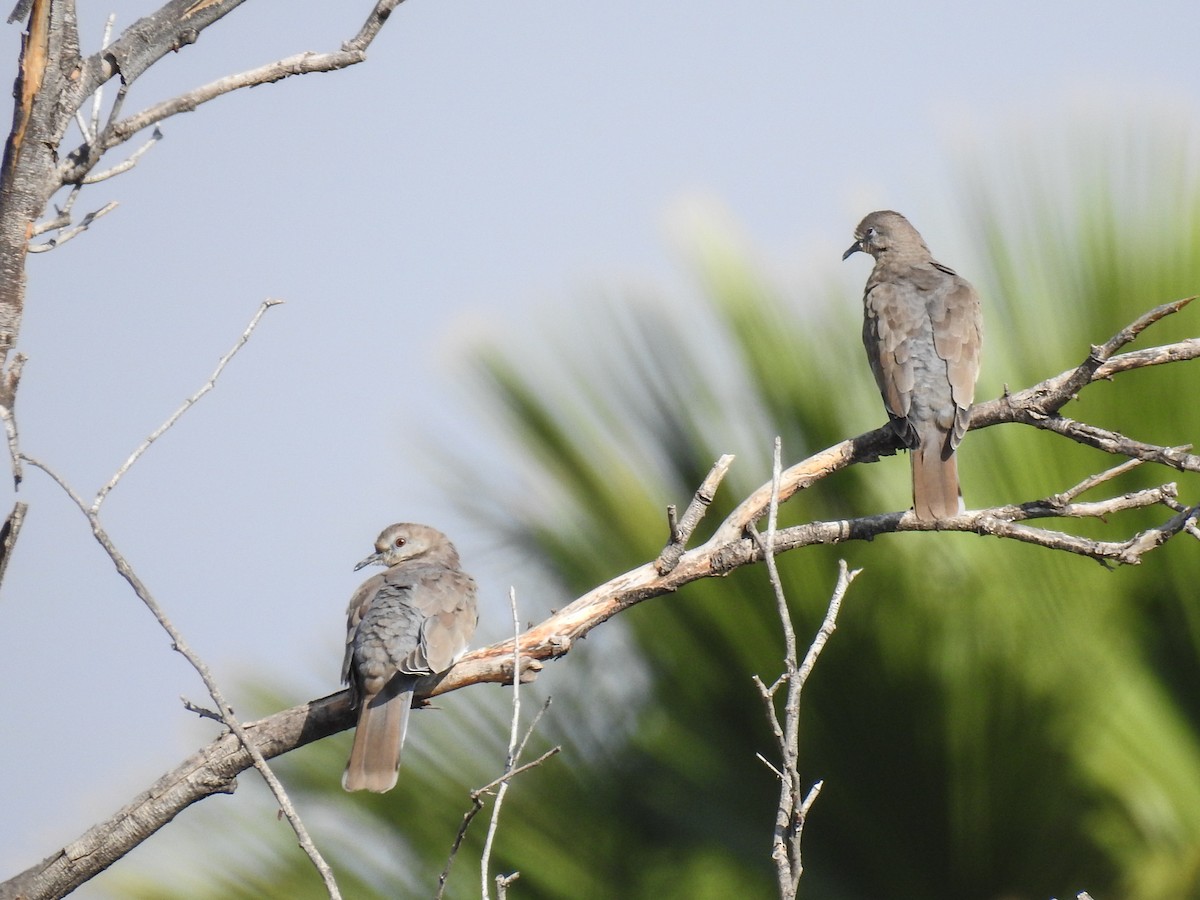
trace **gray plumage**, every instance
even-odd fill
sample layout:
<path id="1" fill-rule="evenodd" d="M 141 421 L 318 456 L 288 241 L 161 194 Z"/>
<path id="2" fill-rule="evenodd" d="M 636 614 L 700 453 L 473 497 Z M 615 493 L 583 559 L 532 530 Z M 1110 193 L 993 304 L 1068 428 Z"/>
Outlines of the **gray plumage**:
<path id="1" fill-rule="evenodd" d="M 903 216 L 890 210 L 867 214 L 855 231 L 855 240 L 842 259 L 862 250 L 874 257 L 875 265 L 865 287 L 863 343 L 893 429 L 910 451 L 914 512 L 919 519 L 930 521 L 958 514 L 963 508 L 954 454 L 968 428 L 982 346 L 982 321 L 979 297 L 975 289 L 952 269 L 935 261 L 921 236 Z"/>
<path id="2" fill-rule="evenodd" d="M 395 786 L 416 681 L 419 677 L 444 671 L 466 651 L 477 624 L 476 589 L 474 580 L 460 568 L 458 553 L 443 533 L 422 524 L 402 523 L 386 527 L 375 543 L 376 552 L 356 565 L 356 569 L 379 563 L 389 568 L 365 581 L 350 599 L 342 680 L 350 685 L 359 714 L 352 750 L 342 781 L 344 789 L 385 792 Z"/>

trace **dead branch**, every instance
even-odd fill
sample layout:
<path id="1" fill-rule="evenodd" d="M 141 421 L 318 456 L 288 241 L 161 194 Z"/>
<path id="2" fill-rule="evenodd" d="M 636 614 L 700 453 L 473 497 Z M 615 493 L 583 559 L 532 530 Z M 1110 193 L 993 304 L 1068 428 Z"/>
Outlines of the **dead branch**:
<path id="1" fill-rule="evenodd" d="M 464 841 L 471 822 L 484 806 L 483 798 L 521 774 L 539 766 L 562 751 L 561 745 L 556 745 L 532 761 L 506 770 L 502 775 L 487 784 L 470 792 L 471 808 L 465 813 L 448 855 L 446 863 L 438 879 L 438 887 L 433 900 L 439 900 L 443 897 L 453 862 Z M 548 697 L 527 728 L 525 734 L 516 750 L 515 758 L 519 759 L 523 755 L 526 744 L 550 705 L 552 699 Z"/>
<path id="2" fill-rule="evenodd" d="M 92 514 L 98 513 L 105 499 L 139 458 L 193 406 L 205 395 L 214 389 L 219 378 L 230 361 L 246 344 L 266 312 L 273 307 L 282 304 L 284 300 L 268 298 L 261 304 L 249 323 L 232 347 L 219 360 L 210 378 L 153 432 L 140 443 L 104 486 L 99 490 L 87 511 Z"/>
<path id="3" fill-rule="evenodd" d="M 682 555 L 692 534 L 715 497 L 715 492 L 735 459 L 732 454 L 725 454 L 718 459 L 695 493 L 681 520 L 676 521 L 674 515 L 675 506 L 668 507 L 669 527 L 669 540 L 655 564 L 659 573 L 665 575 L 673 569 Z"/>
<path id="4" fill-rule="evenodd" d="M 451 868 L 472 821 L 484 806 L 483 798 L 497 788 L 490 822 L 481 859 L 481 894 L 484 900 L 489 896 L 488 883 L 491 850 L 497 830 L 499 813 L 510 782 L 517 775 L 536 767 L 562 750 L 559 745 L 546 752 L 530 763 L 517 765 L 533 732 L 550 705 L 551 698 L 547 698 L 527 728 L 523 737 L 518 738 L 520 715 L 520 625 L 514 589 L 510 587 L 509 597 L 514 629 L 513 660 L 513 677 L 511 682 L 513 689 L 509 744 L 503 774 L 488 784 L 470 792 L 471 808 L 465 813 L 439 878 L 434 900 L 442 900 Z M 506 876 L 497 876 L 498 891 L 500 882 Z M 518 873 L 514 873 L 509 878 L 514 880 Z"/>
<path id="5" fill-rule="evenodd" d="M 421 680 L 416 695 L 425 699 L 476 684 L 534 680 L 546 661 L 568 654 L 574 642 L 614 616 L 647 599 L 673 593 L 697 579 L 719 576 L 764 559 L 763 547 L 747 530 L 769 511 L 773 492 L 782 504 L 791 495 L 852 464 L 870 462 L 899 450 L 891 429 L 881 428 L 829 447 L 792 466 L 744 499 L 701 545 L 681 553 L 675 566 L 661 575 L 655 559 L 601 584 L 520 635 L 518 643 L 510 639 L 469 653 L 447 672 Z M 884 533 L 958 531 L 1030 543 L 1109 563 L 1132 564 L 1182 531 L 1200 539 L 1197 505 L 1179 504 L 1174 483 L 1098 501 L 1078 502 L 1077 495 L 1120 474 L 1123 462 L 1052 496 L 1020 504 L 977 510 L 933 523 L 921 522 L 909 511 L 792 526 L 775 532 L 774 552 L 785 552 L 812 545 L 867 540 Z M 191 804 L 213 793 L 231 791 L 236 774 L 252 765 L 251 757 L 234 735 L 225 735 L 199 751 L 110 819 L 93 827 L 79 840 L 0 887 L 0 900 L 15 896 L 49 897 L 47 885 L 78 885 L 111 864 Z M 1083 364 L 1023 390 L 974 407 L 971 429 L 1018 423 L 1053 431 L 1059 410 L 1086 385 L 1136 369 L 1200 357 L 1200 339 L 1114 356 L 1115 352 L 1148 326 L 1186 306 L 1188 299 L 1153 309 L 1089 354 Z M 355 722 L 346 691 L 243 725 L 250 743 L 266 759 L 351 727 Z M 1097 517 L 1160 504 L 1173 514 L 1161 523 L 1123 540 L 1100 541 L 1022 524 L 1030 519 Z M 1200 471 L 1200 458 L 1183 448 L 1144 444 L 1114 432 L 1086 427 L 1104 438 L 1099 449 L 1134 460 L 1152 461 L 1180 471 Z M 715 492 L 724 473 L 717 473 L 710 487 Z"/>
<path id="6" fill-rule="evenodd" d="M 319 873 L 331 900 L 340 900 L 341 895 L 331 870 L 312 840 L 286 792 L 239 722 L 207 665 L 190 646 L 145 584 L 117 548 L 102 524 L 99 515 L 103 501 L 152 443 L 167 431 L 205 394 L 211 390 L 231 359 L 246 344 L 266 310 L 282 301 L 268 300 L 262 304 L 237 342 L 219 361 L 208 381 L 140 445 L 104 486 L 98 491 L 92 504 L 88 506 L 63 478 L 47 465 L 23 453 L 20 458 L 46 473 L 68 496 L 85 516 L 97 541 L 106 552 L 120 574 L 170 637 L 173 649 L 183 655 L 199 675 L 217 708 L 215 716 L 234 734 L 248 753 L 251 764 L 257 769 L 272 792 L 293 829 L 300 845 Z"/>
<path id="7" fill-rule="evenodd" d="M 799 723 L 801 694 L 821 652 L 834 630 L 842 601 L 851 583 L 861 570 L 850 571 L 844 560 L 839 562 L 839 576 L 823 622 L 807 651 L 803 663 L 799 662 L 794 625 L 775 559 L 775 544 L 781 474 L 781 439 L 776 437 L 774 446 L 772 489 L 766 535 L 751 532 L 762 548 L 784 638 L 784 672 L 768 687 L 758 675 L 754 676 L 780 756 L 780 766 L 774 766 L 759 753 L 760 758 L 779 779 L 780 787 L 771 855 L 776 866 L 777 886 L 781 900 L 795 900 L 803 870 L 801 844 L 807 813 L 824 783 L 818 781 L 805 793 L 799 769 Z M 775 700 L 780 690 L 786 686 L 782 724 Z"/>
<path id="8" fill-rule="evenodd" d="M 123 119 L 117 118 L 125 89 L 162 56 L 161 50 L 178 49 L 193 42 L 201 30 L 240 4 L 244 0 L 217 0 L 189 3 L 184 0 L 175 0 L 154 15 L 141 20 L 123 34 L 111 49 L 88 60 L 84 65 L 84 85 L 92 85 L 89 95 L 115 74 L 122 75 L 122 91 L 104 129 L 71 152 L 57 169 L 56 176 L 61 186 L 81 182 L 105 153 L 129 140 L 139 132 L 177 114 L 193 111 L 203 104 L 234 91 L 276 82 L 292 76 L 340 70 L 365 61 L 366 51 L 401 0 L 378 0 L 357 34 L 335 51 L 322 53 L 306 52 L 293 55 L 240 73 L 229 75 L 154 105 Z M 157 22 L 167 8 L 183 7 L 182 15 L 172 22 Z M 145 46 L 137 40 L 144 34 L 153 34 L 153 43 Z"/>
<path id="9" fill-rule="evenodd" d="M 509 596 L 513 627 L 513 646 L 512 711 L 508 749 L 504 768 L 505 774 L 510 774 L 517 764 L 517 751 L 519 742 L 520 706 L 520 637 L 521 631 L 515 589 L 510 587 Z M 480 860 L 481 895 L 485 900 L 489 897 L 488 876 L 492 848 L 498 829 L 500 811 L 510 783 L 509 779 L 504 779 L 497 790 Z"/>
<path id="10" fill-rule="evenodd" d="M 27 19 L 19 63 L 13 121 L 0 167 L 0 383 L 5 387 L 0 402 L 0 418 L 4 422 L 15 481 L 20 482 L 21 473 L 13 408 L 23 357 L 9 357 L 17 344 L 25 300 L 27 253 L 47 251 L 80 234 L 116 204 L 103 203 L 77 224 L 70 216 L 77 190 L 51 220 L 38 225 L 58 189 L 106 179 L 129 170 L 160 136 L 159 132 L 122 162 L 102 171 L 95 171 L 106 154 L 147 128 L 172 115 L 195 108 L 230 91 L 296 75 L 337 70 L 365 61 L 366 51 L 401 0 L 376 0 L 357 34 L 332 53 L 301 54 L 237 75 L 232 75 L 124 118 L 120 117 L 129 87 L 161 59 L 195 43 L 201 33 L 245 0 L 172 0 L 135 22 L 110 43 L 111 26 L 107 26 L 100 50 L 85 58 L 81 55 L 74 0 L 34 0 L 18 3 L 12 16 Z M 113 77 L 122 83 L 101 126 L 101 90 Z M 83 143 L 67 153 L 61 144 L 73 122 L 79 126 Z M 31 237 L 51 229 L 62 232 L 54 239 L 31 248 Z M 91 98 L 90 116 L 82 111 Z"/>

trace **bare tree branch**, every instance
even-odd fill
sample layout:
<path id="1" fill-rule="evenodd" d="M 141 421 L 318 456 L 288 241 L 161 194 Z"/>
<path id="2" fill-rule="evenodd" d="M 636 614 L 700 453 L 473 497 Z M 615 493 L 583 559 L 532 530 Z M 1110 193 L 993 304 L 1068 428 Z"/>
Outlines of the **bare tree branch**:
<path id="1" fill-rule="evenodd" d="M 484 786 L 471 791 L 470 796 L 472 806 L 465 814 L 453 842 L 444 867 L 438 878 L 438 887 L 433 900 L 441 900 L 444 894 L 453 862 L 465 838 L 471 822 L 484 806 L 483 798 L 499 786 L 506 784 L 518 775 L 537 767 L 561 751 L 562 747 L 557 745 L 532 761 L 515 767 L 507 766 L 505 771 L 501 776 Z M 528 741 L 551 703 L 551 697 L 547 698 L 529 725 L 514 754 L 509 754 L 515 759 L 520 759 Z"/>
<path id="2" fill-rule="evenodd" d="M 268 309 L 282 301 L 269 300 L 262 304 L 234 347 L 221 358 L 214 373 L 206 383 L 138 447 L 107 484 L 98 491 L 90 507 L 82 499 L 59 474 L 42 462 L 23 454 L 22 458 L 51 477 L 73 501 L 87 519 L 94 535 L 121 575 L 171 638 L 173 648 L 186 658 L 199 675 L 215 704 L 219 718 L 236 736 L 248 753 L 252 764 L 264 778 L 297 836 L 300 845 L 318 871 L 331 898 L 339 900 L 341 896 L 332 872 L 313 842 L 285 790 L 234 714 L 208 666 L 190 646 L 146 586 L 114 544 L 99 518 L 100 508 L 105 498 L 150 445 L 176 423 L 183 414 L 211 389 L 229 361 L 248 340 L 258 322 Z"/>
<path id="3" fill-rule="evenodd" d="M 193 755 L 112 816 L 28 870 L 0 884 L 0 900 L 35 900 L 62 897 L 111 865 L 175 817 L 177 813 L 195 801 L 215 793 L 230 793 L 236 788 L 236 776 L 254 763 L 237 735 L 226 733 Z M 341 695 L 241 726 L 260 756 L 269 759 L 319 736 L 328 735 L 331 721 L 350 727 L 353 715 L 346 698 Z"/>
<path id="4" fill-rule="evenodd" d="M 692 534 L 714 499 L 716 490 L 727 473 L 735 458 L 732 454 L 725 454 L 718 459 L 695 493 L 681 520 L 674 521 L 674 506 L 668 508 L 670 528 L 669 540 L 655 564 L 659 573 L 665 575 L 673 569 L 682 555 Z"/>
<path id="5" fill-rule="evenodd" d="M 771 856 L 776 865 L 777 886 L 781 900 L 795 900 L 803 871 L 801 843 L 806 817 L 824 782 L 817 781 L 805 795 L 799 769 L 799 717 L 802 690 L 836 624 L 842 601 L 851 583 L 862 570 L 849 571 L 844 559 L 839 562 L 839 576 L 823 622 L 805 656 L 803 663 L 799 663 L 795 630 L 774 554 L 781 476 L 781 440 L 777 436 L 774 443 L 772 490 L 765 537 L 753 532 L 762 549 L 784 637 L 784 673 L 768 688 L 758 675 L 752 677 L 764 702 L 768 719 L 780 753 L 780 765 L 776 768 L 759 753 L 759 757 L 781 780 Z M 785 685 L 784 719 L 781 725 L 774 698 Z"/>
<path id="6" fill-rule="evenodd" d="M 4 422 L 15 481 L 21 482 L 17 429 L 13 411 L 23 356 L 9 357 L 17 343 L 25 303 L 27 253 L 47 251 L 82 233 L 115 204 L 103 204 L 74 226 L 70 212 L 77 190 L 53 219 L 38 226 L 56 192 L 66 185 L 78 186 L 112 177 L 132 168 L 159 133 L 122 162 L 103 171 L 95 171 L 105 154 L 163 118 L 198 106 L 229 91 L 309 72 L 331 71 L 362 62 L 370 45 L 401 0 L 376 0 L 358 32 L 335 52 L 294 56 L 240 75 L 233 75 L 128 117 L 120 118 L 129 87 L 163 57 L 195 43 L 201 33 L 245 0 L 171 0 L 137 21 L 110 42 L 111 25 L 107 26 L 100 50 L 85 58 L 81 56 L 74 0 L 34 0 L 16 5 L 12 17 L 27 19 L 19 63 L 13 119 L 0 170 L 0 418 Z M 102 127 L 102 87 L 115 76 L 122 81 Z M 67 154 L 60 147 L 71 124 L 77 123 L 84 142 Z M 51 229 L 64 232 L 56 238 L 31 249 L 30 238 Z M 88 116 L 82 111 L 89 98 L 93 101 Z"/>
<path id="7" fill-rule="evenodd" d="M 513 690 L 509 745 L 505 765 L 505 774 L 511 773 L 517 763 L 517 752 L 519 740 L 520 705 L 520 641 L 521 629 L 516 599 L 515 589 L 510 586 L 509 595 L 513 626 L 513 675 L 512 684 Z M 498 788 L 493 805 L 480 862 L 481 894 L 482 900 L 489 900 L 490 895 L 488 881 L 491 853 L 498 827 L 500 810 L 510 782 L 505 778 Z"/>
<path id="8" fill-rule="evenodd" d="M 306 52 L 293 55 L 243 72 L 222 77 L 188 92 L 153 105 L 129 117 L 117 120 L 112 116 L 103 131 L 92 140 L 87 140 L 72 152 L 57 170 L 59 184 L 71 184 L 81 181 L 103 154 L 125 142 L 142 130 L 180 113 L 193 111 L 201 105 L 233 91 L 275 82 L 297 75 L 336 71 L 366 61 L 366 51 L 392 12 L 404 0 L 378 0 L 357 35 L 344 43 L 339 50 L 325 53 Z M 110 77 L 120 71 L 127 86 L 159 57 L 144 60 L 145 50 L 125 37 L 148 21 L 144 18 L 117 41 L 111 54 L 116 63 L 116 69 L 97 63 L 99 75 Z M 185 12 L 185 18 L 175 30 L 154 30 L 160 43 L 169 36 L 171 40 L 189 43 L 195 38 L 186 25 L 188 12 L 197 20 L 223 8 L 222 15 L 240 3 L 214 1 L 210 4 L 192 3 Z"/>
<path id="9" fill-rule="evenodd" d="M 61 229 L 60 235 L 43 243 L 30 246 L 28 252 L 33 253 L 47 252 L 54 249 L 86 231 L 95 220 L 100 218 L 117 208 L 118 202 L 110 201 L 100 208 L 89 213 L 75 227 L 68 227 L 71 221 L 69 217 L 59 217 L 46 224 L 47 230 Z"/>
<path id="10" fill-rule="evenodd" d="M 135 166 L 142 156 L 147 152 L 159 141 L 163 138 L 163 133 L 156 127 L 147 141 L 139 147 L 125 160 L 109 169 L 96 173 L 92 173 L 83 178 L 79 183 L 83 185 L 98 183 L 126 172 Z"/>
<path id="11" fill-rule="evenodd" d="M 225 368 L 232 359 L 246 344 L 264 315 L 270 308 L 282 304 L 282 300 L 269 298 L 262 303 L 241 335 L 228 352 L 220 358 L 214 371 L 204 385 L 191 396 L 161 425 L 140 444 L 117 470 L 106 484 L 98 491 L 88 512 L 93 515 L 98 513 L 102 504 L 110 492 L 116 487 L 120 480 L 155 441 L 171 428 L 182 416 L 206 394 L 214 388 Z"/>
<path id="12" fill-rule="evenodd" d="M 468 654 L 446 672 L 420 680 L 416 695 L 425 699 L 478 683 L 528 682 L 536 678 L 545 661 L 568 654 L 575 641 L 614 616 L 643 601 L 674 592 L 697 579 L 719 576 L 764 559 L 763 547 L 747 531 L 769 510 L 773 494 L 783 503 L 789 496 L 852 464 L 870 462 L 899 450 L 890 429 L 879 429 L 834 445 L 792 465 L 742 501 L 701 545 L 682 553 L 671 571 L 660 575 L 655 559 L 601 584 L 520 635 L 519 641 L 506 640 Z M 884 533 L 958 531 L 1021 541 L 1106 562 L 1133 564 L 1181 531 L 1200 539 L 1196 506 L 1178 503 L 1176 485 L 1168 484 L 1099 501 L 1078 502 L 1077 495 L 1120 474 L 1123 462 L 1050 497 L 1025 503 L 972 511 L 934 523 L 920 522 L 910 511 L 793 526 L 775 531 L 773 550 L 777 553 L 812 545 L 867 540 Z M 233 777 L 253 763 L 234 735 L 226 735 L 200 751 L 109 820 L 92 828 L 78 841 L 0 887 L 0 900 L 25 892 L 31 897 L 52 896 L 28 887 L 43 884 L 79 884 L 137 845 L 188 805 L 212 793 L 230 790 Z M 1200 357 L 1200 339 L 1113 357 L 1114 352 L 1155 321 L 1184 307 L 1186 300 L 1153 309 L 1089 355 L 1082 365 L 1026 389 L 974 407 L 971 429 L 1018 422 L 1044 428 L 1082 385 L 1144 367 Z M 347 691 L 242 726 L 264 760 L 354 725 Z M 1021 524 L 1029 519 L 1096 517 L 1161 503 L 1173 514 L 1163 522 L 1122 541 L 1099 541 Z M 1160 463 L 1181 471 L 1200 471 L 1200 459 L 1183 449 L 1142 444 L 1113 432 L 1104 432 L 1107 452 Z M 717 489 L 723 472 L 716 472 L 709 494 Z"/>

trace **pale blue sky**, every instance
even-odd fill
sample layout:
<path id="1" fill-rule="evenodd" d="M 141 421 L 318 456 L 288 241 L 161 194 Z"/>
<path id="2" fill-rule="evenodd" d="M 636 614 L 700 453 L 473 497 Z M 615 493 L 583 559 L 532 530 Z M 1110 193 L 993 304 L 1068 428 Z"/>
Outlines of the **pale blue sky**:
<path id="1" fill-rule="evenodd" d="M 833 266 L 862 213 L 884 206 L 907 212 L 943 259 L 959 261 L 968 238 L 953 232 L 953 172 L 973 137 L 991 149 L 1070 122 L 1080 109 L 1119 132 L 1141 107 L 1166 108 L 1195 123 L 1200 112 L 1200 78 L 1194 65 L 1195 2 L 1184 0 L 1130 4 L 1069 2 L 849 4 L 778 2 L 457 3 L 410 0 L 399 8 L 360 67 L 245 91 L 163 124 L 165 138 L 133 172 L 85 191 L 79 210 L 117 199 L 122 205 L 83 237 L 30 261 L 28 305 L 20 347 L 30 357 L 18 405 L 24 447 L 90 495 L 148 432 L 199 386 L 266 296 L 285 298 L 217 386 L 137 467 L 108 502 L 105 518 L 114 539 L 238 703 L 237 682 L 256 670 L 295 687 L 296 700 L 337 690 L 344 603 L 360 577 L 351 571 L 385 523 L 423 520 L 449 531 L 496 606 L 527 569 L 516 552 L 479 532 L 430 481 L 429 445 L 472 428 L 450 389 L 465 332 L 538 333 L 540 308 L 582 301 L 596 285 L 657 284 L 681 292 L 688 284 L 674 234 L 699 209 L 723 209 L 768 266 L 797 286 L 816 264 Z M 8 725 L 0 750 L 0 877 L 30 865 L 127 801 L 213 733 L 179 708 L 179 694 L 203 703 L 203 687 L 92 541 L 84 520 L 43 476 L 31 470 L 20 493 L 32 506 L 0 598 L 0 708 Z M 218 76 L 299 51 L 332 49 L 356 31 L 368 5 L 251 1 L 135 85 L 126 111 Z M 83 40 L 94 49 L 109 5 L 80 0 Z M 155 3 L 115 3 L 118 31 Z M 855 303 L 864 271 L 843 268 L 848 303 Z M 506 612 L 483 621 L 483 641 L 508 629 Z M 13 72 L 19 30 L 5 30 L 4 57 Z M 525 617 L 539 616 L 551 598 L 532 598 Z"/>

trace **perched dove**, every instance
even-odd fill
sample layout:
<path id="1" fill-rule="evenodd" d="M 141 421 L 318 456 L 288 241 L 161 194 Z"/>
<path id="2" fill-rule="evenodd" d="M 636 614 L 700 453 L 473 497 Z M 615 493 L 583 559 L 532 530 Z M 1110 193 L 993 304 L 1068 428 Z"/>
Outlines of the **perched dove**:
<path id="1" fill-rule="evenodd" d="M 863 339 L 868 359 L 888 413 L 891 427 L 910 451 L 914 512 L 919 519 L 929 521 L 952 516 L 963 510 L 954 453 L 967 429 L 980 363 L 982 323 L 979 297 L 975 289 L 952 269 L 935 261 L 923 239 L 904 216 L 890 210 L 867 214 L 855 231 L 855 240 L 842 259 L 862 250 L 874 257 L 875 265 L 865 286 Z"/>
<path id="2" fill-rule="evenodd" d="M 350 600 L 342 680 L 350 685 L 359 714 L 352 751 L 342 781 L 344 789 L 385 792 L 395 786 L 415 685 L 419 677 L 444 671 L 465 652 L 477 624 L 476 584 L 461 568 L 457 551 L 444 534 L 426 525 L 403 523 L 387 527 L 375 542 L 376 552 L 356 565 L 355 570 L 377 563 L 389 567 L 362 584 Z"/>

